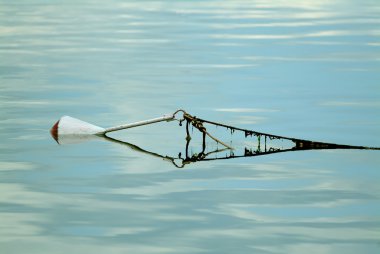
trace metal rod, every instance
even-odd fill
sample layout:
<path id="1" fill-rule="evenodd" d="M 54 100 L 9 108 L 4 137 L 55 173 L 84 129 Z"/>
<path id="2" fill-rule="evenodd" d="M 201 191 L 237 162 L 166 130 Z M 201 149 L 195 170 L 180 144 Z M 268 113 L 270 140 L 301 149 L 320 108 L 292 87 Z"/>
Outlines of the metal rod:
<path id="1" fill-rule="evenodd" d="M 99 134 L 105 134 L 111 132 L 117 131 L 119 130 L 131 128 L 140 126 L 147 125 L 164 121 L 169 121 L 174 120 L 174 115 L 172 114 L 168 115 L 165 115 L 161 117 L 151 119 L 137 122 L 133 123 L 126 124 L 112 127 L 107 128 L 103 131 L 98 133 Z"/>

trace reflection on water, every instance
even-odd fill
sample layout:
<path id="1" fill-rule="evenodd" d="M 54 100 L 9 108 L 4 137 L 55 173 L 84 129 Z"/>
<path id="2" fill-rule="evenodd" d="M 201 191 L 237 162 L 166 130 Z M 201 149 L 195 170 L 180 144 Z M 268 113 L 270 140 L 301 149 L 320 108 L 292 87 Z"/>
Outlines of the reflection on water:
<path id="1" fill-rule="evenodd" d="M 203 161 L 210 161 L 259 156 L 273 154 L 283 152 L 313 150 L 344 149 L 379 150 L 379 147 L 352 146 L 313 141 L 286 137 L 249 130 L 239 128 L 198 118 L 183 110 L 178 110 L 173 114 L 151 120 L 141 121 L 137 123 L 132 123 L 104 129 L 80 120 L 69 117 L 64 117 L 54 124 L 50 131 L 52 138 L 59 144 L 63 145 L 79 143 L 97 139 L 101 139 L 126 146 L 135 151 L 171 162 L 176 168 L 182 168 L 187 164 Z M 119 131 L 124 129 L 135 128 L 164 121 L 170 122 L 176 120 L 181 127 L 185 121 L 186 137 L 185 148 L 177 153 L 177 157 L 162 155 L 162 152 L 154 152 L 146 150 L 134 144 L 113 138 L 108 136 L 110 132 Z M 225 128 L 231 135 L 230 140 L 228 144 L 221 140 L 215 137 L 208 130 L 210 126 Z M 191 151 L 198 150 L 190 145 L 195 128 L 201 137 L 199 153 Z M 235 132 L 240 133 L 240 136 L 244 135 L 243 141 L 239 141 Z M 208 137 L 214 144 L 206 142 Z M 246 142 L 250 136 L 253 140 Z M 184 115 L 178 119 L 179 113 Z M 190 135 L 190 125 L 192 130 Z M 224 133 L 223 137 L 226 137 L 224 129 Z M 64 119 L 70 119 L 65 122 Z M 158 129 L 153 130 L 158 132 Z M 215 147 L 215 141 L 217 146 Z"/>
<path id="2" fill-rule="evenodd" d="M 337 144 L 379 146 L 379 39 L 380 7 L 377 1 L 236 1 L 92 1 L 33 1 L 0 1 L 0 177 L 0 249 L 6 253 L 125 253 L 306 253 L 379 253 L 379 151 L 335 149 L 286 153 L 189 164 L 185 169 L 177 169 L 165 161 L 132 151 L 112 142 L 94 140 L 70 146 L 58 146 L 47 132 L 57 117 L 68 114 L 101 126 L 113 126 L 123 122 L 133 122 L 184 107 L 198 116 L 250 130 Z M 182 126 L 164 124 L 157 127 L 142 127 L 115 134 L 111 138 L 177 158 L 180 148 L 185 159 L 186 141 Z M 224 128 L 206 126 L 209 132 L 228 144 L 232 138 L 238 137 L 235 154 L 244 153 L 244 147 L 254 148 L 248 153 L 257 151 L 259 138 L 226 132 Z M 189 157 L 202 152 L 202 135 L 190 129 L 191 139 L 188 150 Z M 207 141 L 207 152 L 224 147 Z M 279 148 L 295 145 L 286 142 L 272 144 Z M 226 149 L 217 156 L 229 153 Z M 260 152 L 266 151 L 260 144 Z"/>

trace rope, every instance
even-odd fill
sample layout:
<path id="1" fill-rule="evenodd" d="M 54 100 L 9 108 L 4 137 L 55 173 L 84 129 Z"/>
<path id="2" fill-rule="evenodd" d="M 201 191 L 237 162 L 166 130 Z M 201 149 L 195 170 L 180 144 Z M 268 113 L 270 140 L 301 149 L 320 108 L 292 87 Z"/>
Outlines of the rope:
<path id="1" fill-rule="evenodd" d="M 257 136 L 266 136 L 270 138 L 271 139 L 287 139 L 295 142 L 300 141 L 309 141 L 307 140 L 297 139 L 293 138 L 275 135 L 249 130 L 236 127 L 216 122 L 203 119 L 191 115 L 184 110 L 183 109 L 179 109 L 173 113 L 173 117 L 175 120 L 175 115 L 180 112 L 184 113 L 183 114 L 183 119 L 180 120 L 176 119 L 180 122 L 180 126 L 184 120 L 186 120 L 190 122 L 195 122 L 206 123 L 211 124 L 217 126 L 224 127 L 231 130 L 232 134 L 235 131 L 242 131 L 244 132 L 246 137 L 254 135 Z M 224 143 L 219 140 L 217 142 L 223 144 L 221 143 Z M 226 147 L 231 147 L 227 145 Z M 192 125 L 195 127 L 197 126 Z"/>
<path id="2" fill-rule="evenodd" d="M 219 143 L 229 149 L 233 150 L 234 148 L 226 144 L 220 140 L 210 134 L 204 126 L 203 123 L 203 121 L 193 116 L 182 110 L 179 111 L 181 111 L 184 113 L 183 116 L 183 118 L 187 121 L 188 125 L 190 123 L 197 129 L 204 134 L 203 139 L 204 139 L 203 141 L 205 141 L 205 135 L 209 136 L 212 139 L 218 143 Z M 178 110 L 176 113 L 179 112 Z M 204 143 L 206 142 L 202 142 Z"/>

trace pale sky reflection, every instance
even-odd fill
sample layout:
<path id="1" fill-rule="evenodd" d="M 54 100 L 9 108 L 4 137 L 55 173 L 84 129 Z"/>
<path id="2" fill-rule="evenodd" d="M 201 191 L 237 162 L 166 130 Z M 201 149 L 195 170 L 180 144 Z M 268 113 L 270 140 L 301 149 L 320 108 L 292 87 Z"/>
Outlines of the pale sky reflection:
<path id="1" fill-rule="evenodd" d="M 0 10 L 0 60 L 1 93 L 0 98 L 0 180 L 0 246 L 3 253 L 79 253 L 139 253 L 144 254 L 167 253 L 335 253 L 378 253 L 379 212 L 378 161 L 377 151 L 304 151 L 230 160 L 194 163 L 183 169 L 177 169 L 165 161 L 140 154 L 117 144 L 97 141 L 68 146 L 58 146 L 49 135 L 49 129 L 64 113 L 104 127 L 152 118 L 182 108 L 199 117 L 237 126 L 297 137 L 310 137 L 330 142 L 378 146 L 379 139 L 377 89 L 379 54 L 379 4 L 375 1 L 312 0 L 248 1 L 100 1 L 33 1 L 3 1 Z M 167 149 L 178 155 L 177 148 L 185 143 L 185 134 L 176 121 L 144 129 L 129 130 L 116 135 L 139 145 L 152 145 L 154 153 Z"/>

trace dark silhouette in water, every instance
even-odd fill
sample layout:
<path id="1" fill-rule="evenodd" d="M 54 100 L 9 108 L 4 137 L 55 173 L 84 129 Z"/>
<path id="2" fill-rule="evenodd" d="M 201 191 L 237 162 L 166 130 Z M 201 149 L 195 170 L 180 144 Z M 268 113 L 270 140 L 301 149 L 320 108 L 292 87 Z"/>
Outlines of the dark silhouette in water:
<path id="1" fill-rule="evenodd" d="M 179 153 L 178 157 L 165 156 L 158 153 L 145 150 L 136 145 L 123 141 L 109 137 L 105 135 L 103 138 L 109 141 L 127 146 L 133 150 L 156 157 L 157 157 L 170 162 L 178 168 L 182 168 L 188 164 L 203 161 L 207 161 L 222 160 L 246 157 L 251 157 L 274 154 L 276 153 L 296 151 L 315 150 L 350 149 L 373 150 L 380 150 L 379 148 L 374 148 L 359 146 L 342 145 L 319 142 L 315 142 L 303 140 L 294 140 L 294 147 L 285 148 L 285 149 L 268 146 L 266 144 L 258 145 L 256 149 L 245 147 L 243 154 L 235 154 L 233 150 L 226 148 L 213 150 L 215 151 L 205 152 L 207 146 L 205 142 L 203 142 L 201 153 L 190 154 L 189 151 L 190 138 L 186 138 L 186 143 L 185 154 Z M 266 135 L 264 141 L 272 137 L 270 135 Z M 227 151 L 230 153 L 225 153 L 220 157 L 217 155 Z M 265 147 L 262 149 L 259 147 Z"/>
<path id="2" fill-rule="evenodd" d="M 57 131 L 51 131 L 51 136 L 61 145 L 62 138 L 73 143 L 76 141 L 87 140 L 94 138 L 103 138 L 109 141 L 127 146 L 133 150 L 169 161 L 177 167 L 181 168 L 188 164 L 201 161 L 221 160 L 245 157 L 250 157 L 273 154 L 283 152 L 311 150 L 344 149 L 379 150 L 380 148 L 372 147 L 344 145 L 306 140 L 286 137 L 259 132 L 240 128 L 206 120 L 195 117 L 182 110 L 178 110 L 173 115 L 173 120 L 179 121 L 180 127 L 185 120 L 186 122 L 186 142 L 184 155 L 180 152 L 177 157 L 166 156 L 143 149 L 133 144 L 110 137 L 105 134 L 97 135 L 65 135 L 59 136 Z M 254 145 L 245 145 L 240 154 L 235 154 L 235 149 L 216 138 L 207 131 L 205 124 L 227 128 L 232 135 L 236 132 L 243 132 L 245 138 L 252 138 L 256 139 Z M 200 153 L 189 154 L 189 146 L 192 138 L 189 129 L 190 124 L 202 134 L 202 148 Z M 206 140 L 207 136 L 223 146 L 225 148 L 207 151 L 207 145 Z M 271 141 L 286 141 L 287 147 L 273 145 Z M 184 113 L 181 119 L 175 119 L 175 115 L 180 112 Z M 53 126 L 52 130 L 57 130 L 57 124 Z"/>

